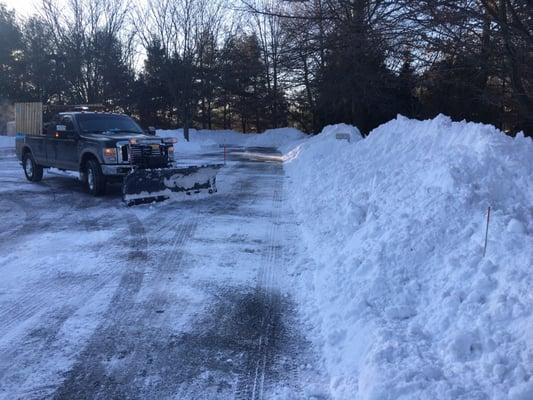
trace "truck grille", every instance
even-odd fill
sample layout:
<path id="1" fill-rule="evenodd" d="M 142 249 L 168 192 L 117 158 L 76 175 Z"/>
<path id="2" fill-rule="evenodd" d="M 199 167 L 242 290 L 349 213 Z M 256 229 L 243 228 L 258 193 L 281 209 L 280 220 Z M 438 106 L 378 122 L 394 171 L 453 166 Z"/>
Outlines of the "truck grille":
<path id="1" fill-rule="evenodd" d="M 128 147 L 127 145 L 123 145 L 119 148 L 121 148 L 121 152 L 120 152 L 122 160 L 122 162 L 127 162 L 129 161 L 128 154 Z"/>
<path id="2" fill-rule="evenodd" d="M 124 146 L 126 149 L 126 154 L 124 154 L 124 147 L 122 156 L 124 161 L 129 161 L 131 164 L 149 168 L 157 168 L 166 166 L 168 158 L 165 148 L 158 144 L 131 144 L 128 146 Z"/>

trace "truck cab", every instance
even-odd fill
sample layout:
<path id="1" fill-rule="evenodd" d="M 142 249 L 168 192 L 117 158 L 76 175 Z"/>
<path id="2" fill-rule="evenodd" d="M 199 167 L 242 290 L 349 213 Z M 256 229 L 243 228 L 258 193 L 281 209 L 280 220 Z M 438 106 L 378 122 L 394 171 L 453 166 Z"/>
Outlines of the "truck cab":
<path id="1" fill-rule="evenodd" d="M 53 120 L 45 125 L 44 134 L 46 138 L 45 153 L 46 160 L 44 165 L 51 164 L 55 167 L 68 170 L 76 170 L 79 165 L 79 144 L 80 134 L 74 114 L 63 113 L 55 116 Z"/>

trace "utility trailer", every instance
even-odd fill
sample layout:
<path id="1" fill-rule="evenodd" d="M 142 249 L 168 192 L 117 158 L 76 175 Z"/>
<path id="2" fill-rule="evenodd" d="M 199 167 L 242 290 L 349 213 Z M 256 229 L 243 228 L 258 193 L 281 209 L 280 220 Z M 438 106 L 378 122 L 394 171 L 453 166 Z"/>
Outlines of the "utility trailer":
<path id="1" fill-rule="evenodd" d="M 60 112 L 54 111 L 54 107 L 45 107 L 40 103 L 17 103 L 15 106 L 17 135 L 16 140 L 16 152 L 28 180 L 34 182 L 40 181 L 43 177 L 43 169 L 53 167 L 63 170 L 78 171 L 84 188 L 93 195 L 99 196 L 105 193 L 107 183 L 118 181 L 122 183 L 123 200 L 129 205 L 150 201 L 168 199 L 174 193 L 184 193 L 189 195 L 203 192 L 212 193 L 216 192 L 216 175 L 222 164 L 181 167 L 176 167 L 174 160 L 174 147 L 175 139 L 164 139 L 156 137 L 153 127 L 144 132 L 133 119 L 126 115 L 101 111 L 102 107 L 98 105 L 86 106 L 60 106 Z"/>

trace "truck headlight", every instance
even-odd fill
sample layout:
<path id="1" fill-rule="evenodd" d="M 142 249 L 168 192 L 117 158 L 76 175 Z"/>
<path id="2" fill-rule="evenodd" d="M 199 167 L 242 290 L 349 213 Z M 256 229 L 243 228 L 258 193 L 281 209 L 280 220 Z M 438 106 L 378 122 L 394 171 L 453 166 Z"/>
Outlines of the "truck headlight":
<path id="1" fill-rule="evenodd" d="M 169 160 L 174 160 L 174 148 L 173 146 L 169 146 L 167 149 L 168 155 Z"/>
<path id="2" fill-rule="evenodd" d="M 103 153 L 104 162 L 107 163 L 117 163 L 117 153 L 116 148 L 104 148 Z"/>

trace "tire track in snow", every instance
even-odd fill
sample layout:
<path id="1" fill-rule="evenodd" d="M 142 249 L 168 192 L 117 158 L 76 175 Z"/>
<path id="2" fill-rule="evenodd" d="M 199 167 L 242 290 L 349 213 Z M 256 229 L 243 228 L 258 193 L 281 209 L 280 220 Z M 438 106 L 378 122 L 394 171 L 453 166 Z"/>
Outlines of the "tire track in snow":
<path id="1" fill-rule="evenodd" d="M 7 251 L 15 246 L 26 245 L 23 239 L 28 235 L 43 233 L 53 233 L 80 227 L 92 230 L 89 224 L 93 219 L 84 219 L 80 221 L 72 221 L 71 215 L 77 216 L 77 211 L 86 208 L 87 201 L 92 199 L 71 191 L 56 193 L 55 187 L 48 182 L 43 182 L 39 185 L 47 188 L 46 192 L 30 192 L 19 191 L 10 193 L 8 199 L 5 192 L 0 193 L 0 202 L 6 202 L 20 208 L 24 214 L 23 220 L 19 226 L 9 230 L 0 237 L 5 236 L 7 240 L 0 241 L 0 251 Z M 31 289 L 25 289 L 22 296 L 16 298 L 17 301 L 10 305 L 2 306 L 0 310 L 0 319 L 2 323 L 0 330 L 0 339 L 6 339 L 5 336 L 10 334 L 11 329 L 17 326 L 22 326 L 29 320 L 42 312 L 45 318 L 49 306 L 43 300 L 48 299 L 52 293 L 64 295 L 67 288 L 83 286 L 88 281 L 92 281 L 89 286 L 84 287 L 88 295 L 92 292 L 97 291 L 112 278 L 113 272 L 104 264 L 101 268 L 91 271 L 90 275 L 81 277 L 73 274 L 64 274 L 49 276 L 39 280 L 38 285 L 32 285 Z M 33 266 L 24 266 L 25 270 L 46 269 L 46 266 L 35 262 Z M 6 260 L 6 265 L 13 264 L 15 260 Z M 123 236 L 122 232 L 119 228 L 118 237 Z M 84 296 L 79 302 L 83 304 Z M 51 232 L 50 227 L 54 228 Z"/>
<path id="2" fill-rule="evenodd" d="M 238 377 L 237 388 L 234 398 L 238 400 L 262 400 L 268 398 L 313 399 L 327 399 L 327 385 L 317 368 L 318 363 L 311 344 L 306 339 L 300 330 L 301 326 L 297 318 L 296 306 L 286 293 L 282 293 L 281 279 L 286 277 L 286 262 L 291 262 L 284 257 L 284 248 L 297 238 L 292 231 L 289 235 L 286 218 L 290 216 L 285 211 L 283 199 L 283 173 L 267 175 L 272 182 L 270 226 L 268 232 L 265 250 L 254 295 L 258 304 L 260 318 L 257 337 L 253 347 L 246 355 L 246 365 L 243 371 Z M 309 389 L 310 383 L 315 387 Z"/>
<path id="3" fill-rule="evenodd" d="M 278 272 L 283 267 L 281 253 L 281 242 L 285 239 L 283 233 L 280 229 L 282 214 L 282 190 L 283 186 L 280 178 L 273 178 L 275 186 L 272 197 L 272 210 L 270 218 L 270 226 L 267 239 L 267 245 L 259 274 L 256 290 L 256 295 L 260 300 L 261 307 L 260 311 L 260 333 L 257 339 L 254 350 L 247 354 L 247 359 L 245 373 L 238 377 L 237 389 L 235 399 L 240 400 L 263 400 L 265 392 L 265 384 L 274 377 L 269 376 L 274 362 L 272 351 L 281 335 L 280 326 L 283 311 L 278 290 L 279 286 L 277 279 L 276 268 Z"/>
<path id="4" fill-rule="evenodd" d="M 0 240 L 0 250 L 6 250 L 14 245 L 13 243 L 22 239 L 26 236 L 40 232 L 59 231 L 72 227 L 72 221 L 65 217 L 71 215 L 77 211 L 83 209 L 85 210 L 88 202 L 94 199 L 83 193 L 75 192 L 69 190 L 65 192 L 58 192 L 54 186 L 45 181 L 38 184 L 47 189 L 45 192 L 20 191 L 12 193 L 0 192 L 0 203 L 5 202 L 19 208 L 24 214 L 23 220 L 14 227 L 10 227 L 0 234 L 0 238 L 5 237 L 5 240 Z M 55 213 L 62 213 L 61 218 L 56 218 Z M 45 197 L 45 202 L 39 201 Z"/>
<path id="5" fill-rule="evenodd" d="M 0 192 L 0 206 L 4 209 L 12 210 L 5 205 L 9 205 L 19 208 L 23 214 L 23 220 L 19 222 L 15 227 L 7 227 L 0 235 L 0 251 L 13 246 L 14 240 L 26 232 L 31 229 L 38 216 L 36 210 L 24 199 L 19 196 L 14 200 L 15 195 L 11 195 L 7 198 Z M 9 220 L 3 222 L 4 224 L 14 222 Z M 2 203 L 6 203 L 3 206 Z"/>
<path id="6" fill-rule="evenodd" d="M 142 379 L 155 338 L 153 334 L 159 317 L 158 309 L 168 303 L 168 298 L 159 295 L 165 292 L 159 289 L 164 283 L 166 274 L 180 269 L 183 255 L 182 248 L 187 239 L 193 235 L 196 226 L 194 222 L 183 222 L 183 216 L 176 215 L 165 223 L 160 229 L 155 228 L 152 234 L 161 237 L 166 237 L 169 233 L 173 233 L 166 256 L 162 263 L 156 265 L 153 261 L 137 263 L 134 272 L 125 274 L 120 286 L 110 305 L 101 325 L 93 335 L 87 346 L 78 358 L 76 365 L 67 374 L 65 380 L 55 394 L 55 398 L 75 398 L 80 399 L 91 398 L 114 398 L 137 397 L 140 389 L 137 385 Z M 143 285 L 144 274 L 150 268 L 151 283 L 156 282 L 155 286 L 148 286 L 149 294 L 148 302 L 141 302 L 136 298 Z M 143 246 L 147 247 L 149 240 L 145 237 Z M 157 358 L 157 353 L 151 355 Z"/>
<path id="7" fill-rule="evenodd" d="M 22 324 L 23 322 L 37 314 L 41 310 L 46 310 L 46 304 L 42 301 L 50 297 L 51 293 L 64 290 L 67 287 L 75 287 L 87 280 L 98 277 L 90 286 L 84 288 L 89 293 L 100 289 L 103 284 L 110 280 L 115 273 L 105 262 L 100 267 L 92 271 L 90 275 L 85 279 L 81 278 L 74 274 L 69 276 L 61 275 L 58 281 L 58 276 L 48 276 L 44 279 L 40 280 L 38 285 L 24 291 L 24 295 L 18 298 L 11 306 L 3 307 L 0 311 L 0 319 L 3 323 L 0 332 L 0 339 L 15 325 Z M 35 208 L 24 200 L 21 200 L 23 207 L 33 211 L 28 211 L 28 216 L 24 225 L 19 231 L 24 231 L 26 225 L 31 225 L 35 231 L 35 221 L 39 218 L 33 215 L 36 214 Z M 122 236 L 122 230 L 120 229 L 116 237 L 111 239 L 112 242 Z M 46 268 L 46 265 L 35 263 L 34 268 Z M 134 229 L 129 225 L 129 235 L 135 234 Z M 132 213 L 128 218 L 136 218 Z M 84 249 L 76 249 L 80 252 Z M 13 236 L 10 240 L 14 240 Z"/>
<path id="8" fill-rule="evenodd" d="M 30 390 L 23 397 L 38 398 L 42 396 L 32 397 L 31 392 L 41 388 L 31 388 L 32 382 L 27 385 L 20 382 L 16 372 L 11 369 L 11 365 L 31 365 L 35 367 L 47 360 L 47 353 L 53 346 L 57 346 L 57 335 L 64 323 L 68 320 L 96 294 L 116 279 L 116 271 L 107 263 L 103 263 L 99 269 L 93 271 L 89 276 L 80 277 L 75 274 L 57 277 L 53 276 L 48 279 L 39 281 L 39 286 L 26 291 L 24 296 L 17 298 L 17 302 L 10 307 L 4 308 L 0 316 L 0 320 L 6 321 L 2 326 L 0 354 L 2 359 L 6 363 L 0 363 L 0 382 L 0 386 L 16 383 L 19 390 Z M 130 238 L 143 237 L 144 231 L 140 222 L 135 215 L 129 214 L 126 220 L 131 222 L 127 226 Z M 26 345 L 11 346 L 12 341 L 19 342 L 23 340 Z M 129 248 L 129 252 L 138 252 L 137 243 Z M 50 305 L 45 302 L 50 298 L 55 298 L 57 303 Z M 123 230 L 119 229 L 114 241 L 123 236 Z M 77 290 L 74 299 L 68 294 L 71 289 Z M 34 318 L 39 318 L 36 322 L 30 321 Z M 36 361 L 36 353 L 40 357 Z M 66 304 L 62 303 L 63 298 Z"/>

